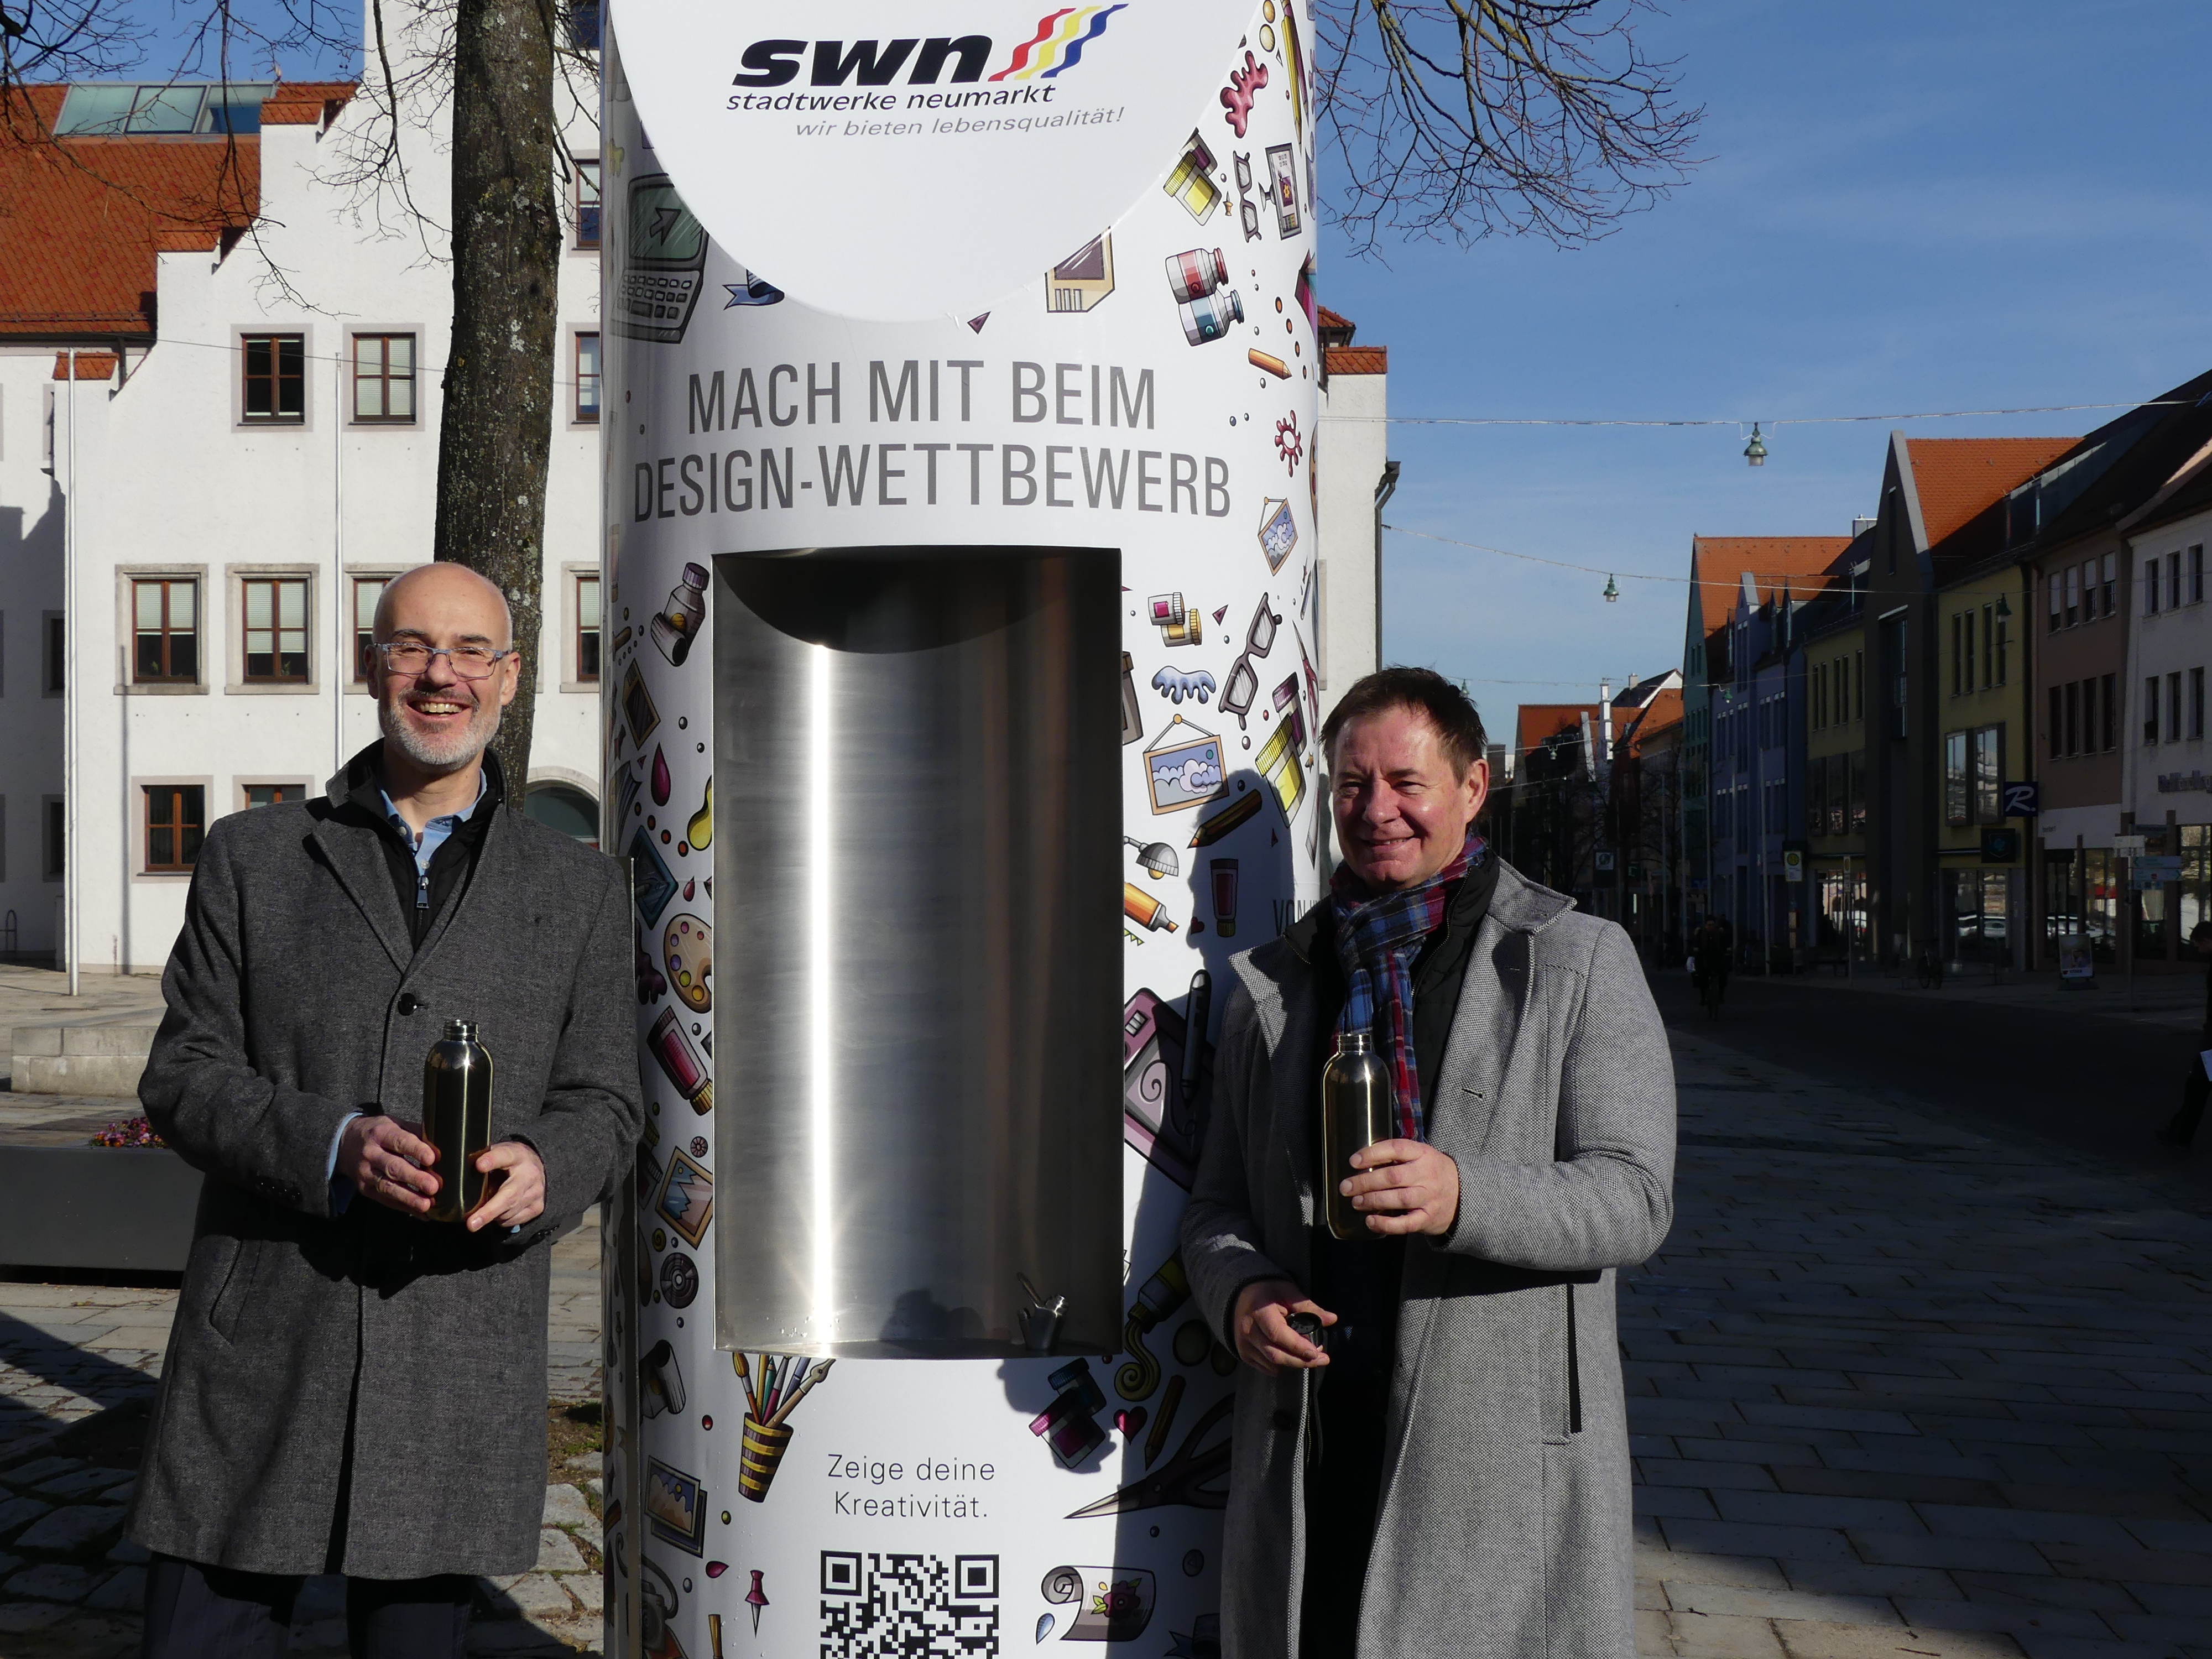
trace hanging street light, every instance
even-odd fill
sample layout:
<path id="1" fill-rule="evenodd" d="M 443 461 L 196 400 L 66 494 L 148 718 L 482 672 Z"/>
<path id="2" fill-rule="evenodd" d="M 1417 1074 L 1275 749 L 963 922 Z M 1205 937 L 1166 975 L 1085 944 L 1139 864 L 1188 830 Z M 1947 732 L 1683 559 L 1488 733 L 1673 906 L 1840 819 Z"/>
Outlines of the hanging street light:
<path id="1" fill-rule="evenodd" d="M 1756 467 L 1764 465 L 1767 456 L 1767 450 L 1761 435 L 1759 423 L 1755 421 L 1753 432 L 1743 453 L 1747 462 L 1752 466 Z"/>
<path id="2" fill-rule="evenodd" d="M 1602 597 L 1608 603 L 1617 602 L 1620 595 L 1613 576 L 1609 574 L 1607 586 L 1603 592 Z"/>

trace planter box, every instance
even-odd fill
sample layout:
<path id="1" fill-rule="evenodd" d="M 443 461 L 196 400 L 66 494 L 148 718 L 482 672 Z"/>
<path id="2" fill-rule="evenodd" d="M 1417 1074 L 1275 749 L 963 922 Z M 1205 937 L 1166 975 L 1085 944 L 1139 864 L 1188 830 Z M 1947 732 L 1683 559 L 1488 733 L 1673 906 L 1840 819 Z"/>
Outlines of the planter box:
<path id="1" fill-rule="evenodd" d="M 204 1177 L 168 1148 L 0 1146 L 0 1264 L 9 1266 L 182 1272 L 186 1263 Z"/>

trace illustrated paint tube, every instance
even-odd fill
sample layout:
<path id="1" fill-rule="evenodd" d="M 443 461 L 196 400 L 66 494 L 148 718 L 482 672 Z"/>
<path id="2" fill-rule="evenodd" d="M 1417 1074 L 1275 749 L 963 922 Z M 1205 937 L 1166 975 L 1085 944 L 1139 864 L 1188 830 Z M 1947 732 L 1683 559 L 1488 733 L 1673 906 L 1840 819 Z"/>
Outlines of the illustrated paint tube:
<path id="1" fill-rule="evenodd" d="M 1255 758 L 1254 766 L 1271 784 L 1287 819 L 1293 818 L 1307 789 L 1304 769 L 1298 760 L 1298 722 L 1287 719 L 1279 723 Z"/>
<path id="2" fill-rule="evenodd" d="M 1238 860 L 1232 859 L 1214 859 L 1210 863 L 1212 896 L 1218 935 L 1224 939 L 1234 938 L 1238 908 L 1239 883 Z"/>
<path id="3" fill-rule="evenodd" d="M 1211 294 L 1230 279 L 1223 251 L 1218 248 L 1213 250 L 1193 249 L 1169 257 L 1164 262 L 1170 289 L 1178 303 L 1189 303 Z"/>
<path id="4" fill-rule="evenodd" d="M 1194 346 L 1225 337 L 1231 325 L 1245 320 L 1241 298 L 1234 289 L 1212 293 L 1179 307 L 1188 342 Z"/>
<path id="5" fill-rule="evenodd" d="M 1131 884 L 1124 882 L 1124 914 L 1151 931 L 1176 932 L 1177 924 L 1166 916 L 1164 903 Z"/>
<path id="6" fill-rule="evenodd" d="M 667 1079 L 683 1097 L 702 1116 L 713 1108 L 712 1082 L 701 1054 L 684 1026 L 676 1008 L 665 1009 L 648 1035 L 648 1046 Z"/>

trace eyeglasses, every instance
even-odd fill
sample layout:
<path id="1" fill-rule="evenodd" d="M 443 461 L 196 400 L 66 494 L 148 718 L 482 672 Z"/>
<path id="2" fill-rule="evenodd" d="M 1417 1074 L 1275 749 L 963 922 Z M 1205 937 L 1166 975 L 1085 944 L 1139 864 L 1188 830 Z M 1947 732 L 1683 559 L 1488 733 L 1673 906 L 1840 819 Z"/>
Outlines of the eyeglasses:
<path id="1" fill-rule="evenodd" d="M 1237 715 L 1241 727 L 1253 704 L 1258 688 L 1258 676 L 1252 665 L 1253 659 L 1268 655 L 1282 618 L 1270 609 L 1267 598 L 1263 593 L 1248 632 L 1246 652 L 1231 664 L 1218 705 L 1222 711 Z"/>
<path id="2" fill-rule="evenodd" d="M 380 653 L 387 672 L 416 677 L 427 672 L 434 657 L 444 655 L 457 678 L 477 682 L 489 677 L 501 659 L 514 653 L 512 648 L 495 651 L 483 647 L 434 647 L 415 641 L 378 642 L 374 648 Z"/>

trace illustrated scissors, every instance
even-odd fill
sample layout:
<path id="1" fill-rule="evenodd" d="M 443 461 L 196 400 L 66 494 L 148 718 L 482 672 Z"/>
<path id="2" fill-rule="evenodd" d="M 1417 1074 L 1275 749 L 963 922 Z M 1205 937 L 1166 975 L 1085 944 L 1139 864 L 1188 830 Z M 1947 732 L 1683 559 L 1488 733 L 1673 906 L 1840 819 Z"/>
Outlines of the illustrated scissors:
<path id="1" fill-rule="evenodd" d="M 1067 1516 L 1067 1519 L 1087 1518 L 1179 1504 L 1216 1510 L 1225 1508 L 1232 1443 L 1227 1438 L 1200 1450 L 1198 1443 L 1215 1427 L 1224 1423 L 1233 1408 L 1233 1397 L 1224 1397 L 1206 1411 L 1188 1432 L 1171 1459 L 1130 1485 Z"/>

